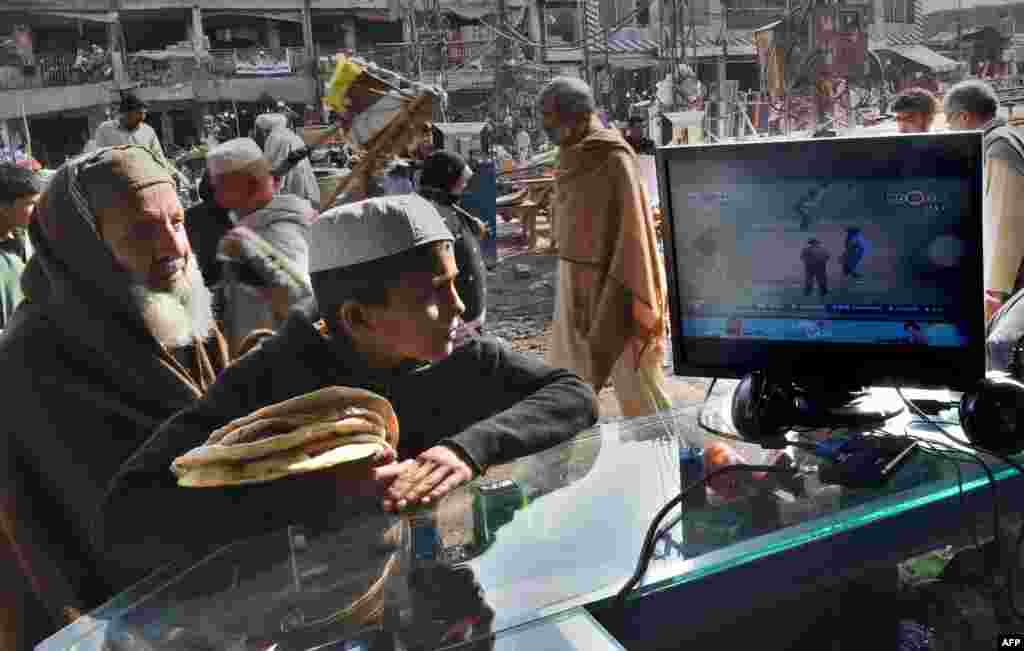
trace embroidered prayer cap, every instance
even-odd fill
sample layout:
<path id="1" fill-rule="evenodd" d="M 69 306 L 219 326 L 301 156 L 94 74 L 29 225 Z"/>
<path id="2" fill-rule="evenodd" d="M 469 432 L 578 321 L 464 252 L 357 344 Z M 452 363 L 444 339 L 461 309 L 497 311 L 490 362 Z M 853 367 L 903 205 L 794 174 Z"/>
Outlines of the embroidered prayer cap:
<path id="1" fill-rule="evenodd" d="M 122 145 L 99 150 L 80 159 L 70 187 L 72 198 L 79 202 L 79 211 L 90 216 L 94 223 L 97 210 L 114 205 L 118 197 L 131 196 L 142 190 L 154 185 L 163 184 L 175 185 L 175 179 L 169 163 L 152 149 L 139 145 Z"/>
<path id="2" fill-rule="evenodd" d="M 372 198 L 334 208 L 324 213 L 313 223 L 311 232 L 310 273 L 351 266 L 391 256 L 429 243 L 455 240 L 443 218 L 431 202 L 415 194 L 406 194 Z"/>
<path id="3" fill-rule="evenodd" d="M 207 155 L 207 165 L 211 178 L 234 173 L 243 173 L 255 176 L 259 176 L 270 173 L 271 165 L 266 159 L 260 146 L 251 138 L 244 137 L 230 140 L 219 145 L 210 150 Z"/>

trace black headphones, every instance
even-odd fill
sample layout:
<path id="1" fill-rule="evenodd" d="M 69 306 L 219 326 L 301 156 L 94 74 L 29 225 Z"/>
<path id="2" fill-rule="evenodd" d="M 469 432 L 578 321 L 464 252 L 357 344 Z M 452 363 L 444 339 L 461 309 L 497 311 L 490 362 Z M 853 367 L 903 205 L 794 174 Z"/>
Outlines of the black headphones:
<path id="1" fill-rule="evenodd" d="M 760 444 L 764 447 L 771 447 L 773 442 L 778 442 L 780 446 L 786 445 L 784 436 L 797 420 L 797 414 L 806 411 L 806 405 L 800 398 L 799 391 L 789 383 L 769 382 L 766 371 L 758 370 L 750 373 L 744 377 L 734 391 L 731 408 L 731 414 L 734 428 L 742 438 Z"/>
<path id="2" fill-rule="evenodd" d="M 758 441 L 781 437 L 787 429 L 779 418 L 783 411 L 786 397 L 771 389 L 763 371 L 756 371 L 741 379 L 732 396 L 732 425 L 740 436 L 751 441 Z M 765 405 L 771 405 L 775 408 L 769 408 Z"/>
<path id="3" fill-rule="evenodd" d="M 745 376 L 734 391 L 731 408 L 733 426 L 740 436 L 765 448 L 780 448 L 788 445 L 784 434 L 796 427 L 863 427 L 867 422 L 883 421 L 903 411 L 903 405 L 894 406 L 872 400 L 868 394 L 859 392 L 835 393 L 816 391 L 818 384 L 813 378 L 795 382 L 793 377 L 775 375 L 771 378 L 765 370 L 756 370 Z"/>
<path id="4" fill-rule="evenodd" d="M 970 442 L 982 448 L 1003 454 L 1013 453 L 1024 449 L 1024 428 L 1021 421 L 1024 421 L 1024 384 L 1021 380 L 1022 376 L 1021 356 L 1024 351 L 1024 336 L 1011 347 L 1008 371 L 989 371 L 974 391 L 963 395 L 959 410 L 962 429 Z"/>

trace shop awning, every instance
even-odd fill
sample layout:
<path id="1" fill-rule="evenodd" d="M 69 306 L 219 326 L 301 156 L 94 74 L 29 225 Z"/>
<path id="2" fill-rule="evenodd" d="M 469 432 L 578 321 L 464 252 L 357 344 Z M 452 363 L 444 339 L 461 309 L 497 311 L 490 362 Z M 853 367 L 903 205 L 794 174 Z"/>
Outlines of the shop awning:
<path id="1" fill-rule="evenodd" d="M 138 58 L 156 61 L 163 61 L 175 59 L 194 59 L 196 55 L 195 51 L 188 49 L 175 49 L 171 50 L 146 50 L 129 53 L 127 58 Z"/>
<path id="2" fill-rule="evenodd" d="M 935 72 L 943 73 L 953 71 L 960 67 L 960 63 L 944 56 L 923 45 L 895 45 L 891 46 L 871 47 L 872 51 L 879 52 L 891 53 L 914 62 Z"/>
<path id="3" fill-rule="evenodd" d="M 441 10 L 455 14 L 461 18 L 468 20 L 475 20 L 498 13 L 497 4 L 492 0 L 446 0 Z M 522 9 L 525 4 L 525 0 L 508 0 L 506 4 L 506 9 L 510 11 Z"/>
<path id="4" fill-rule="evenodd" d="M 685 46 L 685 55 L 694 56 L 698 59 L 717 57 L 721 56 L 724 47 L 719 39 L 711 36 L 697 36 L 695 49 L 690 43 Z M 752 35 L 736 36 L 728 36 L 726 46 L 726 52 L 729 57 L 752 57 L 756 56 L 756 51 Z"/>
<path id="5" fill-rule="evenodd" d="M 609 34 L 607 41 L 601 38 L 593 39 L 591 43 L 591 55 L 598 61 L 607 56 L 610 65 L 617 68 L 634 69 L 640 69 L 656 65 L 660 44 L 646 36 L 646 30 L 641 30 L 634 28 L 624 28 Z"/>
<path id="6" fill-rule="evenodd" d="M 486 122 L 458 122 L 454 123 L 433 123 L 433 126 L 439 130 L 446 137 L 458 137 L 475 136 L 480 134 L 486 125 Z"/>
<path id="7" fill-rule="evenodd" d="M 594 50 L 598 53 L 603 54 L 607 48 L 609 54 L 641 55 L 645 54 L 656 55 L 659 49 L 659 45 L 656 41 L 631 34 L 622 34 L 614 31 L 609 37 L 607 43 L 601 40 L 595 42 Z"/>
<path id="8" fill-rule="evenodd" d="M 108 24 L 115 24 L 118 20 L 118 12 L 72 12 L 50 11 L 42 11 L 45 15 L 52 16 L 56 16 L 68 19 L 103 23 Z"/>
<path id="9" fill-rule="evenodd" d="M 250 17 L 302 24 L 301 12 L 297 11 L 278 11 L 274 12 L 270 11 L 232 10 L 213 10 L 207 9 L 202 11 L 204 17 L 219 16 Z"/>
<path id="10" fill-rule="evenodd" d="M 698 127 L 703 124 L 704 111 L 684 111 L 682 112 L 670 112 L 662 113 L 663 117 L 671 122 L 673 126 L 678 128 L 691 127 Z"/>

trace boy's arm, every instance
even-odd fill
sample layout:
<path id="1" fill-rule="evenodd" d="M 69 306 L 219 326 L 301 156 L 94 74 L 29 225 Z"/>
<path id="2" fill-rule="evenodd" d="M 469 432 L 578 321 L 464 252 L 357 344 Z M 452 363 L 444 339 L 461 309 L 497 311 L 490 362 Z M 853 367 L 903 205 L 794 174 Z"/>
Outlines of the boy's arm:
<path id="1" fill-rule="evenodd" d="M 456 447 L 476 465 L 475 471 L 482 472 L 489 466 L 534 453 L 561 443 L 593 425 L 598 419 L 597 397 L 590 385 L 568 370 L 552 368 L 531 357 L 517 353 L 490 340 L 480 340 L 477 358 L 478 368 L 466 371 L 473 376 L 474 400 L 488 400 L 493 407 L 494 415 L 477 422 L 441 443 Z"/>
<path id="2" fill-rule="evenodd" d="M 487 415 L 455 435 L 442 440 L 419 455 L 387 489 L 383 505 L 386 510 L 402 509 L 409 505 L 437 500 L 476 474 L 481 474 L 491 465 L 531 454 L 559 444 L 593 425 L 597 419 L 596 395 L 589 385 L 569 371 L 548 367 L 533 358 L 521 355 L 488 340 L 476 340 L 459 354 L 458 362 L 449 366 L 451 377 L 440 380 L 446 387 L 472 382 L 472 412 Z"/>

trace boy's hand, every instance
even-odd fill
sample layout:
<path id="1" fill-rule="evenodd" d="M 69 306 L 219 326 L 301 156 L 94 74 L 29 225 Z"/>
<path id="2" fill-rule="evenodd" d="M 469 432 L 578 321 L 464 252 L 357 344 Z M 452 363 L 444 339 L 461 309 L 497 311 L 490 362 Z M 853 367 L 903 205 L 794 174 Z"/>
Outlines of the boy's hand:
<path id="1" fill-rule="evenodd" d="M 233 237 L 223 237 L 219 245 L 220 253 L 232 259 L 240 259 L 243 255 L 243 249 L 241 241 Z"/>
<path id="2" fill-rule="evenodd" d="M 337 493 L 343 495 L 371 497 L 383 496 L 391 485 L 414 461 L 408 461 L 401 463 L 395 463 L 396 455 L 395 451 L 389 448 L 377 454 L 370 466 L 365 466 L 358 470 L 354 471 L 348 469 L 343 465 L 339 467 L 335 479 Z"/>
<path id="3" fill-rule="evenodd" d="M 412 505 L 428 504 L 441 498 L 473 477 L 473 471 L 453 450 L 444 446 L 435 446 L 420 454 L 416 460 L 399 464 L 406 467 L 387 489 L 383 505 L 385 510 L 396 512 Z"/>

